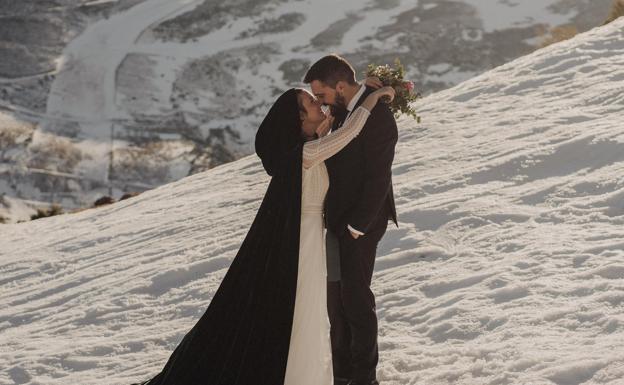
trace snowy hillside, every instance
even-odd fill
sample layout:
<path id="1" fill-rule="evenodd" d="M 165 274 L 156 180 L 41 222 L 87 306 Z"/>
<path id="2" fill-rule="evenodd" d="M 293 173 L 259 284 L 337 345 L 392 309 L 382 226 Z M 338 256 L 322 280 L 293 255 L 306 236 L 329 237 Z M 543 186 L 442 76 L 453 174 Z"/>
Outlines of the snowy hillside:
<path id="1" fill-rule="evenodd" d="M 379 248 L 373 281 L 379 319 L 380 364 L 378 377 L 383 385 L 624 384 L 624 134 L 621 123 L 624 110 L 624 23 L 623 19 L 536 52 L 421 100 L 417 105 L 424 122 L 418 126 L 409 118 L 399 120 L 400 137 L 393 172 L 400 228 L 390 227 Z M 0 384 L 68 384 L 103 385 L 135 383 L 159 371 L 179 341 L 203 313 L 249 227 L 269 180 L 254 155 L 159 187 L 114 205 L 3 227 L 0 243 Z"/>
<path id="2" fill-rule="evenodd" d="M 0 114 L 10 114 L 35 126 L 28 145 L 18 147 L 11 158 L 0 160 L 5 166 L 0 172 L 0 191 L 19 198 L 61 203 L 65 207 L 89 206 L 104 193 L 117 198 L 127 191 L 145 190 L 235 159 L 252 152 L 251 138 L 277 93 L 299 83 L 308 65 L 332 50 L 346 56 L 361 73 L 369 62 L 390 63 L 398 56 L 406 66 L 408 75 L 425 94 L 443 89 L 535 50 L 552 27 L 568 25 L 582 32 L 603 23 L 612 0 L 483 1 L 409 0 L 334 1 L 328 0 L 240 0 L 224 2 L 209 0 L 115 0 L 107 1 L 69 0 L 0 2 L 4 16 L 0 31 Z"/>

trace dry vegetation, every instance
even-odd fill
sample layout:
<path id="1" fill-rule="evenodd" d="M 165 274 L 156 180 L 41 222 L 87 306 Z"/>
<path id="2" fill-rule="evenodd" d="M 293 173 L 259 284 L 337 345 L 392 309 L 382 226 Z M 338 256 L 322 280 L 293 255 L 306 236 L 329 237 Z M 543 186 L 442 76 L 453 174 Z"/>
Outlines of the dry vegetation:
<path id="1" fill-rule="evenodd" d="M 566 40 L 571 38 L 575 36 L 578 32 L 576 26 L 569 24 L 557 26 L 550 29 L 540 34 L 544 36 L 542 40 L 539 45 L 541 49 L 552 44 Z"/>
<path id="2" fill-rule="evenodd" d="M 613 21 L 622 16 L 624 16 L 624 0 L 614 0 L 609 16 L 605 22 L 604 24 L 607 24 Z"/>

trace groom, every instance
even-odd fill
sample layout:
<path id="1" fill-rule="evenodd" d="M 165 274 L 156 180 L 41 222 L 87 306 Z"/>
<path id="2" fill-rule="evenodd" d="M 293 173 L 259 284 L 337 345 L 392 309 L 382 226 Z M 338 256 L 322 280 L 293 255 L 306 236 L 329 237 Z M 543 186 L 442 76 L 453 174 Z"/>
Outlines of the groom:
<path id="1" fill-rule="evenodd" d="M 336 385 L 376 385 L 376 367 L 378 362 L 377 321 L 374 295 L 370 288 L 377 245 L 386 230 L 388 220 L 392 219 L 398 227 L 392 187 L 391 170 L 398 133 L 394 117 L 387 104 L 378 103 L 373 109 L 360 134 L 338 153 L 326 161 L 330 182 L 324 209 L 327 230 L 328 310 L 331 326 L 331 338 L 334 379 Z M 333 130 L 337 130 L 373 89 L 356 82 L 354 69 L 343 57 L 333 54 L 322 58 L 310 67 L 303 80 L 321 103 L 331 106 L 335 116 Z"/>

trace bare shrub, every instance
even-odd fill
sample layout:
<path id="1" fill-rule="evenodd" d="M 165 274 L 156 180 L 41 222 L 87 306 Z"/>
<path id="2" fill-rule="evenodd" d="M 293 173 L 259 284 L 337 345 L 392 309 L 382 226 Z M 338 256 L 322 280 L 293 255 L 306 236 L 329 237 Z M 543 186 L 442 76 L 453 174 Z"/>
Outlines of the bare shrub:
<path id="1" fill-rule="evenodd" d="M 37 209 L 37 214 L 31 215 L 31 220 L 39 219 L 40 218 L 63 214 L 63 207 L 58 204 L 52 204 L 49 208 L 45 209 Z"/>
<path id="2" fill-rule="evenodd" d="M 31 155 L 28 163 L 28 167 L 68 173 L 72 173 L 75 167 L 84 157 L 82 151 L 74 146 L 72 142 L 66 138 L 50 135 L 44 140 L 29 147 Z"/>
<path id="3" fill-rule="evenodd" d="M 614 0 L 614 1 L 611 8 L 610 13 L 607 19 L 604 23 L 603 25 L 605 25 L 617 19 L 622 16 L 624 16 L 624 0 Z"/>
<path id="4" fill-rule="evenodd" d="M 124 193 L 119 200 L 124 200 L 133 197 L 137 196 L 141 193 L 139 192 L 127 192 L 129 193 Z"/>
<path id="5" fill-rule="evenodd" d="M 552 44 L 566 40 L 571 38 L 578 34 L 576 26 L 568 24 L 554 27 L 544 33 L 544 38 L 539 45 L 541 49 Z"/>
<path id="6" fill-rule="evenodd" d="M 110 176 L 117 181 L 125 181 L 129 182 L 138 181 L 155 185 L 159 185 L 168 181 L 170 164 L 174 157 L 171 152 L 167 143 L 163 141 L 154 141 L 145 144 L 141 147 L 134 146 L 115 149 L 113 169 L 114 175 Z"/>
<path id="7" fill-rule="evenodd" d="M 22 124 L 6 124 L 5 120 L 0 120 L 0 161 L 8 161 L 10 157 L 9 154 L 13 151 L 29 144 L 32 139 L 34 128 L 32 125 Z"/>
<path id="8" fill-rule="evenodd" d="M 95 201 L 93 206 L 96 207 L 100 206 L 107 205 L 114 203 L 115 201 L 112 197 L 108 196 L 103 196 L 101 197 Z"/>

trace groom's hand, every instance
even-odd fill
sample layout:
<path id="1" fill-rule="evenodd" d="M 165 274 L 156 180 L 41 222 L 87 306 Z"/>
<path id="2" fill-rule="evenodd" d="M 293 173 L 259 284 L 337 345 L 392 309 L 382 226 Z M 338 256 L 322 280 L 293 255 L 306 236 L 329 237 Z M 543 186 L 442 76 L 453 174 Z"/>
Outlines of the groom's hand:
<path id="1" fill-rule="evenodd" d="M 357 239 L 361 236 L 365 234 L 362 232 L 352 227 L 350 226 L 352 225 L 347 225 L 347 228 L 350 234 L 353 239 Z"/>
<path id="2" fill-rule="evenodd" d="M 354 232 L 350 230 L 349 229 L 350 235 L 351 235 L 353 239 L 358 239 L 360 236 L 360 234 Z"/>

